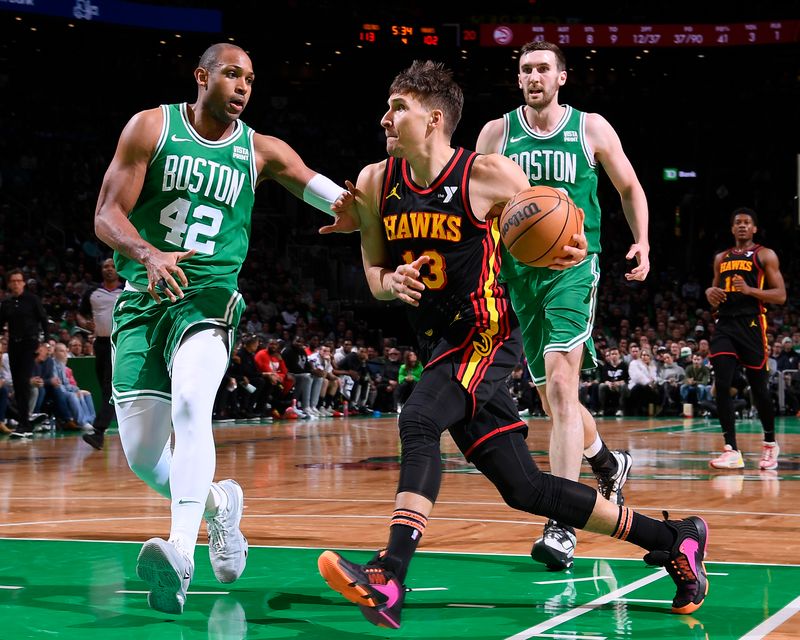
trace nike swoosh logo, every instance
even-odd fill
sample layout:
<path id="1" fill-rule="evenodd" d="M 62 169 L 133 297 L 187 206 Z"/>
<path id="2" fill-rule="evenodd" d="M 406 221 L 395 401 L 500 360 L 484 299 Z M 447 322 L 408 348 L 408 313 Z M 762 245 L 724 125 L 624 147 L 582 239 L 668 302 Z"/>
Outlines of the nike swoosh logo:
<path id="1" fill-rule="evenodd" d="M 191 140 L 189 139 L 184 138 L 180 138 L 173 134 L 170 139 L 174 142 L 191 142 Z"/>
<path id="2" fill-rule="evenodd" d="M 523 135 L 519 137 L 510 138 L 509 142 L 514 143 L 518 142 L 524 139 L 528 138 L 528 136 L 527 135 Z"/>
<path id="3" fill-rule="evenodd" d="M 179 505 L 188 504 L 200 504 L 200 502 L 195 500 L 179 499 L 178 503 Z"/>

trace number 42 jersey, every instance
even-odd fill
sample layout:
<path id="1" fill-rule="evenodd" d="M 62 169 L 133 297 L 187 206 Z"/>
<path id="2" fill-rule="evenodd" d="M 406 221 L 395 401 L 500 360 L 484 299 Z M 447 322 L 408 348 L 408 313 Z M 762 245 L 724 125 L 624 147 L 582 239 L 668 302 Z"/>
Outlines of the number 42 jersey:
<path id="1" fill-rule="evenodd" d="M 239 272 L 247 254 L 251 229 L 251 217 L 256 181 L 255 155 L 253 148 L 253 130 L 237 119 L 230 136 L 218 141 L 203 139 L 190 124 L 186 103 L 161 106 L 163 124 L 154 154 L 147 169 L 141 193 L 129 216 L 130 221 L 145 240 L 164 252 L 196 250 L 195 254 L 179 264 L 189 282 L 187 289 L 206 287 L 223 287 L 236 290 Z M 118 273 L 128 281 L 143 287 L 149 285 L 145 266 L 116 251 L 114 257 Z"/>

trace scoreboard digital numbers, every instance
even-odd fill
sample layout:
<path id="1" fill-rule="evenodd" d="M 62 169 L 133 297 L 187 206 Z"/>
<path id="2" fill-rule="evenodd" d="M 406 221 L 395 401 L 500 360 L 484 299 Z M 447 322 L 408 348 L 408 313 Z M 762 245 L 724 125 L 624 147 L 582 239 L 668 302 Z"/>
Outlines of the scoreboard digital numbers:
<path id="1" fill-rule="evenodd" d="M 564 47 L 708 47 L 797 43 L 800 38 L 800 20 L 779 20 L 761 22 L 706 24 L 604 24 L 600 25 L 576 24 L 480 24 L 480 45 L 486 47 L 518 47 L 530 41 L 549 41 Z"/>
<path id="2" fill-rule="evenodd" d="M 364 23 L 360 25 L 358 36 L 358 44 L 366 46 L 371 45 L 389 45 L 393 46 L 422 47 L 456 46 L 458 38 L 458 25 L 425 25 L 397 23 L 393 24 L 375 23 Z"/>

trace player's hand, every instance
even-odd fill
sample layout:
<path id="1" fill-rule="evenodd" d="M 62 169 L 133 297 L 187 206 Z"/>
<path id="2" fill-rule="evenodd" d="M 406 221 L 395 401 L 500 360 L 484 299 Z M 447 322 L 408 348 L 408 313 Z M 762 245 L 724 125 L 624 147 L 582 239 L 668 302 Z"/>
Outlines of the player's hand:
<path id="1" fill-rule="evenodd" d="M 706 297 L 709 302 L 712 306 L 717 307 L 721 304 L 726 301 L 727 296 L 724 290 L 718 287 L 713 287 L 713 286 L 706 289 Z"/>
<path id="2" fill-rule="evenodd" d="M 346 180 L 345 185 L 347 188 L 331 206 L 331 210 L 334 214 L 334 222 L 319 229 L 319 234 L 342 233 L 351 233 L 360 229 L 360 220 L 355 209 L 355 200 L 357 191 L 352 182 Z"/>
<path id="3" fill-rule="evenodd" d="M 732 277 L 731 282 L 732 288 L 736 291 L 749 296 L 751 288 L 747 285 L 742 276 L 737 274 Z"/>
<path id="4" fill-rule="evenodd" d="M 569 245 L 565 245 L 563 249 L 566 255 L 564 256 L 555 258 L 553 264 L 548 265 L 548 268 L 555 270 L 564 270 L 578 264 L 584 260 L 588 252 L 588 242 L 583 230 L 583 223 L 585 215 L 582 209 L 578 208 L 580 216 L 580 225 L 581 233 L 573 234 L 572 239 L 575 246 Z"/>
<path id="5" fill-rule="evenodd" d="M 626 255 L 626 260 L 631 260 L 635 258 L 638 264 L 629 272 L 625 274 L 625 278 L 629 281 L 641 281 L 645 280 L 649 272 L 650 267 L 649 258 L 649 247 L 639 243 L 633 243 Z"/>
<path id="6" fill-rule="evenodd" d="M 421 266 L 430 262 L 430 256 L 422 255 L 411 263 L 399 265 L 394 272 L 390 274 L 389 286 L 391 291 L 397 299 L 413 306 L 419 306 L 419 301 L 425 288 L 424 284 L 421 280 L 420 270 Z"/>
<path id="7" fill-rule="evenodd" d="M 194 255 L 197 252 L 193 249 L 185 252 L 163 252 L 156 250 L 147 257 L 143 263 L 147 270 L 149 283 L 147 290 L 157 303 L 161 303 L 161 295 L 165 295 L 172 302 L 184 297 L 181 286 L 188 286 L 188 280 L 178 263 Z"/>

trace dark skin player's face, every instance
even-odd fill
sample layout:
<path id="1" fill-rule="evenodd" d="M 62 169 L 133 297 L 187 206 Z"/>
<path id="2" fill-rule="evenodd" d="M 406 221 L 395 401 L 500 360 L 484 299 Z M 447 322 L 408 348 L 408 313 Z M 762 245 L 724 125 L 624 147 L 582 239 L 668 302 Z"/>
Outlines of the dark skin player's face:
<path id="1" fill-rule="evenodd" d="M 732 226 L 732 232 L 737 241 L 742 242 L 750 242 L 757 231 L 757 228 L 754 223 L 752 217 L 746 214 L 737 214 L 734 218 Z"/>
<path id="2" fill-rule="evenodd" d="M 246 53 L 234 48 L 228 48 L 223 51 L 216 64 L 209 69 L 198 68 L 194 73 L 200 89 L 200 100 L 205 108 L 220 122 L 229 123 L 238 119 L 249 101 L 254 75 L 250 58 Z"/>

